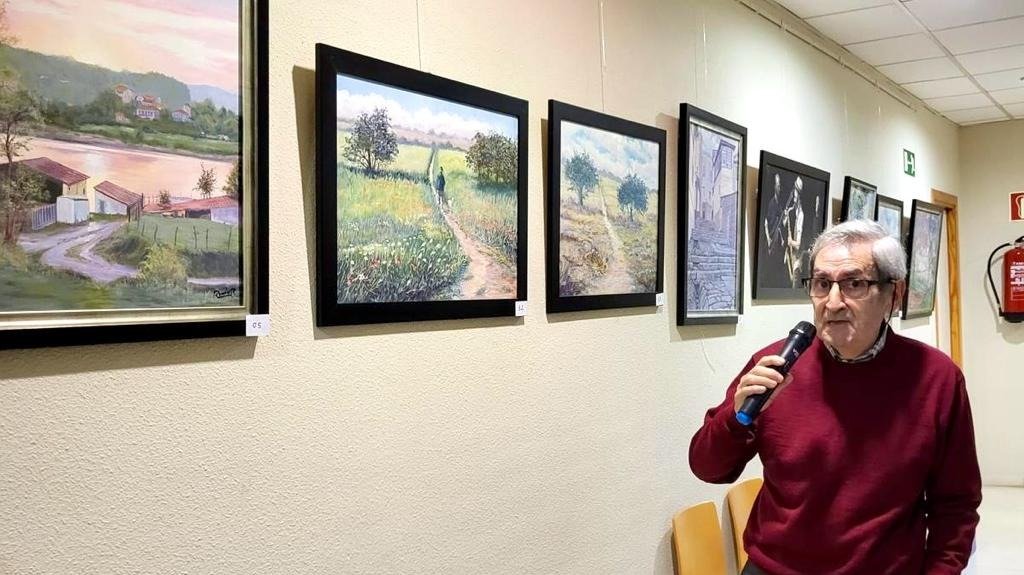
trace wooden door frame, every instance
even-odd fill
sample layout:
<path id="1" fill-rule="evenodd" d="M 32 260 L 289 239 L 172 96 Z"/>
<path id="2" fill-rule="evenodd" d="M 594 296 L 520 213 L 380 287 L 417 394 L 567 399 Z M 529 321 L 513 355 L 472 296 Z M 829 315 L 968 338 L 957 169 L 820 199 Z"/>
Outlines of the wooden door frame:
<path id="1" fill-rule="evenodd" d="M 959 258 L 958 210 L 958 197 L 938 190 L 931 189 L 931 202 L 945 209 L 946 220 L 949 291 L 948 295 L 950 304 L 950 344 L 951 358 L 963 370 L 960 273 Z"/>

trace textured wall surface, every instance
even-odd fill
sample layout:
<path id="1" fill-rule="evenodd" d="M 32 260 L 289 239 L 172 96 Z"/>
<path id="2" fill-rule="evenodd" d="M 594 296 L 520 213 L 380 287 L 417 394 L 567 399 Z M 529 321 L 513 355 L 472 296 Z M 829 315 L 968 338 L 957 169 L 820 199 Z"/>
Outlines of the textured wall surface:
<path id="1" fill-rule="evenodd" d="M 0 352 L 0 574 L 208 573 L 213 574 L 670 574 L 670 517 L 680 507 L 707 499 L 721 503 L 725 487 L 704 485 L 688 471 L 686 448 L 707 407 L 722 400 L 726 386 L 751 353 L 810 315 L 809 305 L 762 305 L 750 302 L 748 272 L 746 313 L 738 326 L 675 328 L 677 107 L 686 100 L 749 128 L 748 163 L 755 165 L 761 148 L 831 171 L 833 198 L 840 198 L 844 174 L 855 175 L 906 201 L 936 187 L 956 194 L 959 182 L 957 128 L 928 112 L 911 110 L 739 4 L 721 0 L 605 1 L 599 1 L 274 0 L 271 9 L 270 122 L 272 335 L 258 340 L 232 339 Z M 327 43 L 530 100 L 529 311 L 527 318 L 316 329 L 311 305 L 314 240 L 314 43 Z M 556 317 L 544 315 L 542 134 L 549 97 L 665 128 L 669 133 L 666 244 L 667 309 L 593 312 Z M 902 147 L 917 152 L 918 177 L 908 181 L 899 170 Z M 901 328 L 928 342 L 936 339 L 930 319 Z"/>
<path id="2" fill-rule="evenodd" d="M 980 461 L 986 483 L 1024 486 L 1024 443 L 1020 439 L 1019 412 L 1009 400 L 1021 392 L 1021 361 L 1024 356 L 1024 324 L 1011 324 L 999 319 L 985 272 L 988 256 L 999 245 L 1024 235 L 1024 222 L 1010 222 L 1008 194 L 1014 191 L 1024 191 L 1024 164 L 1021 159 L 1024 148 L 1024 120 L 962 128 L 960 138 L 963 197 L 961 201 L 961 256 L 965 373 L 970 383 Z M 1002 295 L 1002 259 L 993 264 L 993 280 Z"/>

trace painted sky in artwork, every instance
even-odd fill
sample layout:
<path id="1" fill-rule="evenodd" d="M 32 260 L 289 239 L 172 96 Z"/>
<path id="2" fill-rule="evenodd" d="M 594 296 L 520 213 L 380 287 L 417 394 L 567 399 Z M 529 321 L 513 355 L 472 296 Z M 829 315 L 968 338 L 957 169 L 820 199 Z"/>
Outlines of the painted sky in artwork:
<path id="1" fill-rule="evenodd" d="M 237 93 L 239 68 L 238 57 L 240 7 L 237 0 L 10 0 L 7 5 L 8 31 L 17 38 L 16 46 L 45 54 L 71 57 L 78 61 L 101 66 L 117 71 L 159 72 L 189 84 L 207 84 Z"/>
<path id="2" fill-rule="evenodd" d="M 657 191 L 659 184 L 659 147 L 656 142 L 645 140 L 568 121 L 563 121 L 561 129 L 561 152 L 563 164 L 577 152 L 584 152 L 588 154 L 598 170 L 612 174 L 621 181 L 629 174 L 636 174 L 651 191 Z"/>
<path id="3" fill-rule="evenodd" d="M 371 113 L 378 108 L 386 108 L 393 125 L 426 133 L 433 131 L 439 134 L 448 134 L 471 140 L 475 134 L 496 132 L 516 141 L 518 136 L 518 119 L 514 116 L 502 114 L 344 75 L 337 75 L 337 117 L 341 120 L 351 121 L 363 113 Z"/>

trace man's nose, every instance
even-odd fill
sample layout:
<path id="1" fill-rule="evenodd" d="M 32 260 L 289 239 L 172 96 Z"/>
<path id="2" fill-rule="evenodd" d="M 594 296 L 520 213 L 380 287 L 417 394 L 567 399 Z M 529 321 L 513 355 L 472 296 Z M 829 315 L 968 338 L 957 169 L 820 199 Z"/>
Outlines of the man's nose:
<path id="1" fill-rule="evenodd" d="M 845 306 L 845 301 L 842 294 L 839 283 L 833 283 L 830 288 L 826 301 L 826 307 L 829 309 L 840 309 Z"/>

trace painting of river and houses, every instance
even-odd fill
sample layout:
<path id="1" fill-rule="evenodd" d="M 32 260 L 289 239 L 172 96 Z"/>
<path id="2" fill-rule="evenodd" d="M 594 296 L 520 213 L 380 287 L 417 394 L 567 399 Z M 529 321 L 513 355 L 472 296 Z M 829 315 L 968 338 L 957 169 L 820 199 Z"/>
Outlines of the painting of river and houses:
<path id="1" fill-rule="evenodd" d="M 324 225 L 322 234 L 332 233 L 336 242 L 322 257 L 336 264 L 327 275 L 337 283 L 322 303 L 339 311 L 337 323 L 456 317 L 461 303 L 514 302 L 526 288 L 521 279 L 524 247 L 520 235 L 522 185 L 520 165 L 521 125 L 526 115 L 500 112 L 436 95 L 416 86 L 427 75 L 403 68 L 387 78 L 395 84 L 347 73 L 343 65 L 326 81 L 331 92 L 330 124 L 321 145 L 333 142 L 332 150 L 321 150 L 322 164 L 333 183 L 324 183 L 322 193 L 331 195 L 322 209 L 333 203 L 334 226 Z M 333 56 L 344 55 L 347 62 L 365 62 L 366 58 L 325 47 Z M 444 81 L 430 76 L 425 89 Z"/>
<path id="2" fill-rule="evenodd" d="M 240 306 L 241 302 L 240 161 L 240 3 L 236 1 L 68 0 L 7 0 L 1 3 L 0 94 L 0 312 L 27 312 Z"/>
<path id="3" fill-rule="evenodd" d="M 655 295 L 662 290 L 662 235 L 664 216 L 664 131 L 559 102 L 551 101 L 550 181 L 548 311 L 570 311 L 655 304 Z"/>

